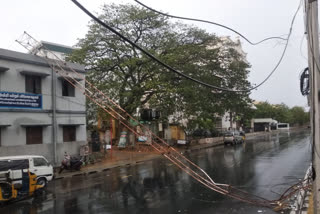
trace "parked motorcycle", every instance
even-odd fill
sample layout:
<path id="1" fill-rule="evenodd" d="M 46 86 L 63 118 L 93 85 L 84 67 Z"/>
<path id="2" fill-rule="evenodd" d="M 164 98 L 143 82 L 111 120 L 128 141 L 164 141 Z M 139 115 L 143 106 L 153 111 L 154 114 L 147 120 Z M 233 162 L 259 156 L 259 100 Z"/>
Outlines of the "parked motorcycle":
<path id="1" fill-rule="evenodd" d="M 82 165 L 83 165 L 83 161 L 80 159 L 75 157 L 71 157 L 70 155 L 65 154 L 65 158 L 64 159 L 61 163 L 60 169 L 59 172 L 60 174 L 64 169 L 71 170 L 75 170 L 79 171 L 80 170 Z"/>

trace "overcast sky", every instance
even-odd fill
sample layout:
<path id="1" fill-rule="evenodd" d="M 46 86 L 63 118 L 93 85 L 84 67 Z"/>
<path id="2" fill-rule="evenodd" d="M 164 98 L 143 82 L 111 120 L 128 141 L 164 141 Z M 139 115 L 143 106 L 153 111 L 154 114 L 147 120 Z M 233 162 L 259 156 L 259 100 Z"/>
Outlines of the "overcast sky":
<path id="1" fill-rule="evenodd" d="M 140 0 L 146 4 L 154 8 L 170 14 L 205 19 L 223 24 L 235 29 L 253 41 L 257 41 L 270 36 L 286 36 L 294 13 L 298 6 L 300 0 L 240 0 L 231 0 L 227 1 L 219 0 Z M 69 0 L 57 0 L 53 1 L 35 0 L 22 1 L 18 0 L 2 1 L 0 17 L 1 23 L 0 48 L 26 52 L 15 40 L 21 36 L 24 30 L 37 39 L 72 46 L 76 44 L 78 38 L 83 38 L 87 30 L 87 25 L 90 19 Z M 275 73 L 266 83 L 251 94 L 251 98 L 260 101 L 267 101 L 274 104 L 283 102 L 291 107 L 297 105 L 307 107 L 307 99 L 301 95 L 299 88 L 299 74 L 303 68 L 307 67 L 307 61 L 303 56 L 307 57 L 306 42 L 304 35 L 303 7 L 298 14 L 293 28 L 293 32 L 285 58 Z M 249 78 L 250 82 L 258 84 L 268 75 L 276 64 L 284 47 L 284 42 L 270 41 L 258 46 L 252 46 L 241 40 L 249 62 L 252 66 Z M 116 1 L 106 0 L 78 0 L 92 12 L 99 12 L 102 4 L 112 2 L 136 4 L 133 0 L 120 0 Z M 196 25 L 220 36 L 229 36 L 236 39 L 236 34 L 212 25 L 188 22 Z"/>

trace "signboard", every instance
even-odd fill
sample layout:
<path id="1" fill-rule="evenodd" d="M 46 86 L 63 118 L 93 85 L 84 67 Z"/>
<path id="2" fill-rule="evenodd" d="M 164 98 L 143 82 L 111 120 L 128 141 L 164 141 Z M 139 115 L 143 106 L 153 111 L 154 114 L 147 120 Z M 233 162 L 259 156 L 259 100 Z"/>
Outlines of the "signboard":
<path id="1" fill-rule="evenodd" d="M 38 109 L 42 109 L 42 95 L 40 94 L 30 94 L 22 93 L 10 92 L 6 92 L 0 91 L 0 108 L 21 108 Z"/>

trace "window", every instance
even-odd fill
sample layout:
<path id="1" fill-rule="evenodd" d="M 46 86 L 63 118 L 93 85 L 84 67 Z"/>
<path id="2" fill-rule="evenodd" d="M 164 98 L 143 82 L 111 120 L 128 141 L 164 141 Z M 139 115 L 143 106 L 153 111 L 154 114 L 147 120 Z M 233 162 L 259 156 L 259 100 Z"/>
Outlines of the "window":
<path id="1" fill-rule="evenodd" d="M 63 126 L 63 142 L 67 142 L 76 141 L 76 126 Z"/>
<path id="2" fill-rule="evenodd" d="M 37 94 L 41 94 L 41 77 L 39 76 L 34 76 L 26 75 L 25 77 L 26 81 L 25 86 L 26 84 L 26 92 L 31 93 Z"/>
<path id="3" fill-rule="evenodd" d="M 280 124 L 279 123 L 278 128 L 288 128 L 288 124 Z"/>
<path id="4" fill-rule="evenodd" d="M 48 166 L 48 163 L 45 159 L 41 158 L 33 158 L 34 166 L 37 167 L 44 166 Z"/>
<path id="5" fill-rule="evenodd" d="M 42 144 L 43 139 L 43 135 L 42 128 L 41 126 L 39 127 L 26 127 L 26 143 L 27 145 L 36 144 Z"/>
<path id="6" fill-rule="evenodd" d="M 73 97 L 75 96 L 75 89 L 73 85 L 69 82 L 65 80 L 62 80 L 62 96 L 66 96 Z"/>
<path id="7" fill-rule="evenodd" d="M 24 169 L 28 169 L 29 167 L 29 161 L 28 159 L 25 159 L 21 160 L 1 160 L 0 163 L 0 171 L 17 170 Z"/>
<path id="8" fill-rule="evenodd" d="M 219 117 L 215 118 L 215 127 L 218 128 L 222 128 L 222 117 Z"/>

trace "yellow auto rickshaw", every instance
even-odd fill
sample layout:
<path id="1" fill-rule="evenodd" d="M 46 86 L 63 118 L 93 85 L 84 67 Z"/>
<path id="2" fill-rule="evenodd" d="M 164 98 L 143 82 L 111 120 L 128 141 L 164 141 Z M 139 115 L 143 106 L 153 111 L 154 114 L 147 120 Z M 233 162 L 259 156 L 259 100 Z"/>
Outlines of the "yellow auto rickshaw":
<path id="1" fill-rule="evenodd" d="M 240 136 L 242 136 L 243 143 L 245 141 L 246 135 L 245 137 L 245 132 L 244 131 L 240 131 Z"/>
<path id="2" fill-rule="evenodd" d="M 22 199 L 26 197 L 33 196 L 36 191 L 44 187 L 43 185 L 38 185 L 36 180 L 37 176 L 29 171 L 30 170 L 22 170 L 22 172 L 21 183 L 16 183 L 12 180 L 10 175 L 11 171 L 10 171 L 6 173 L 0 174 L 0 203 L 8 202 L 9 201 L 18 200 Z"/>

